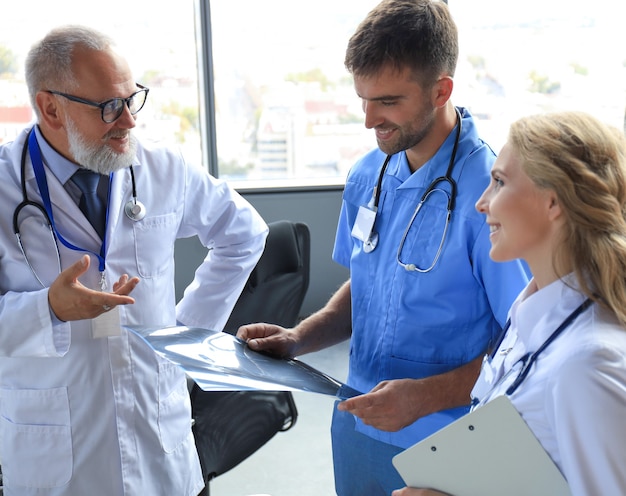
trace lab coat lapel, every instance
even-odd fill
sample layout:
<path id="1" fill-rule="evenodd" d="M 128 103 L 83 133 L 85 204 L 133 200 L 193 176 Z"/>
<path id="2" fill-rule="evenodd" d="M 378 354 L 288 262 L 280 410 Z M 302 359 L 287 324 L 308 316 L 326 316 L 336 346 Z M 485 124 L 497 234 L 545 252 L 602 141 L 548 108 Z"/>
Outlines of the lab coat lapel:
<path id="1" fill-rule="evenodd" d="M 50 197 L 52 204 L 52 210 L 54 223 L 57 230 L 67 241 L 81 248 L 93 250 L 95 242 L 100 247 L 100 237 L 62 185 L 46 166 L 44 167 Z M 27 190 L 29 199 L 43 204 L 32 166 L 28 160 L 25 174 Z"/>
<path id="2" fill-rule="evenodd" d="M 123 214 L 124 205 L 127 200 L 124 196 L 131 196 L 124 193 L 131 190 L 130 181 L 130 175 L 127 168 L 114 172 L 110 190 L 109 207 L 107 223 L 107 245 L 110 245 L 114 240 L 114 234 Z"/>

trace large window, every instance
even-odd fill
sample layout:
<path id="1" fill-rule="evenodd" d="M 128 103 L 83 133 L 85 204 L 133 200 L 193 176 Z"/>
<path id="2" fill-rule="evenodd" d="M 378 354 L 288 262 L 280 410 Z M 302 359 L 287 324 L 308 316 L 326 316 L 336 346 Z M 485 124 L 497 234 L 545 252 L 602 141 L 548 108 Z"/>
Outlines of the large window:
<path id="1" fill-rule="evenodd" d="M 478 119 L 479 131 L 497 152 L 506 139 L 509 125 L 513 120 L 528 114 L 560 110 L 581 110 L 589 112 L 604 121 L 626 131 L 626 46 L 623 42 L 623 21 L 616 11 L 617 5 L 610 0 L 583 1 L 579 0 L 529 0 L 510 2 L 491 0 L 450 0 L 449 5 L 459 27 L 460 39 L 460 55 L 454 93 L 454 101 L 469 108 Z"/>
<path id="2" fill-rule="evenodd" d="M 23 76 L 23 60 L 30 45 L 55 25 L 80 22 L 101 29 L 114 37 L 127 56 L 139 82 L 151 88 L 148 102 L 138 117 L 138 134 L 182 147 L 189 161 L 203 162 L 211 171 L 238 186 L 266 187 L 291 185 L 342 184 L 349 168 L 359 156 L 376 145 L 372 131 L 364 128 L 361 106 L 343 62 L 346 43 L 360 21 L 379 0 L 318 0 L 311 2 L 288 0 L 111 0 L 104 3 L 78 0 L 34 1 L 23 0 L 4 12 L 0 41 L 0 142 L 9 140 L 32 119 Z M 480 132 L 497 152 L 505 140 L 510 122 L 525 114 L 561 109 L 583 109 L 616 126 L 624 127 L 626 100 L 626 46 L 622 42 L 621 18 L 611 0 L 597 0 L 592 3 L 574 0 L 502 2 L 493 0 L 449 0 L 450 9 L 460 29 L 460 55 L 453 96 L 454 103 L 469 108 L 477 119 Z"/>
<path id="3" fill-rule="evenodd" d="M 343 64 L 345 47 L 350 36 L 360 21 L 379 0 L 317 0 L 313 2 L 286 0 L 210 0 L 215 84 L 217 149 L 220 176 L 270 184 L 285 180 L 301 182 L 341 182 L 356 158 L 375 145 L 374 136 L 363 127 L 363 115 L 350 78 Z"/>
<path id="4" fill-rule="evenodd" d="M 312 2 L 281 0 L 210 0 L 215 80 L 217 147 L 220 175 L 232 179 L 248 179 L 255 185 L 275 183 L 279 179 L 301 182 L 343 181 L 347 170 L 358 156 L 375 145 L 372 132 L 364 129 L 362 112 L 350 79 L 343 66 L 344 50 L 349 37 L 365 14 L 378 2 L 370 0 L 319 0 Z M 469 108 L 477 119 L 479 131 L 497 152 L 504 143 L 510 122 L 526 114 L 563 109 L 585 110 L 620 128 L 624 126 L 626 102 L 626 46 L 622 41 L 622 21 L 611 1 L 602 0 L 592 3 L 575 0 L 528 0 L 504 3 L 500 0 L 449 0 L 448 4 L 459 28 L 460 54 L 453 96 L 453 103 Z"/>
<path id="5" fill-rule="evenodd" d="M 87 2 L 82 0 L 24 1 L 13 2 L 2 14 L 3 20 L 0 32 L 0 143 L 11 139 L 33 119 L 24 77 L 24 60 L 31 45 L 54 27 L 67 24 L 83 24 L 101 30 L 114 38 L 121 51 L 128 59 L 137 82 L 149 87 L 150 91 L 146 105 L 138 115 L 137 131 L 139 135 L 181 146 L 188 159 L 200 162 L 202 154 L 199 112 L 197 49 L 195 31 L 194 2 L 189 0 L 178 1 L 164 0 L 108 0 L 104 2 Z"/>

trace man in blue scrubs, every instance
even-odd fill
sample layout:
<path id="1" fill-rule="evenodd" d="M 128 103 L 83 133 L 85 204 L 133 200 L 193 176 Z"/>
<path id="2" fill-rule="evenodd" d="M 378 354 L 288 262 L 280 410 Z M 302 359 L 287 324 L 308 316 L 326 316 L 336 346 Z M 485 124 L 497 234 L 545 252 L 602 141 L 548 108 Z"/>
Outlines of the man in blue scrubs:
<path id="1" fill-rule="evenodd" d="M 471 112 L 452 103 L 453 80 L 458 54 L 457 29 L 445 3 L 431 0 L 385 0 L 370 12 L 349 41 L 345 62 L 354 79 L 355 88 L 363 106 L 366 127 L 375 131 L 378 147 L 355 164 L 347 178 L 333 256 L 335 261 L 350 268 L 351 276 L 323 308 L 291 330 L 263 324 L 242 327 L 238 333 L 254 349 L 262 349 L 284 356 L 296 356 L 315 351 L 349 338 L 351 342 L 348 385 L 367 394 L 340 403 L 333 416 L 332 432 L 335 479 L 337 495 L 387 495 L 404 484 L 390 462 L 394 455 L 466 413 L 483 354 L 505 321 L 509 306 L 528 280 L 525 268 L 520 262 L 495 263 L 490 260 L 489 228 L 473 206 L 489 182 L 491 166 L 495 159 L 494 151 L 479 138 Z"/>

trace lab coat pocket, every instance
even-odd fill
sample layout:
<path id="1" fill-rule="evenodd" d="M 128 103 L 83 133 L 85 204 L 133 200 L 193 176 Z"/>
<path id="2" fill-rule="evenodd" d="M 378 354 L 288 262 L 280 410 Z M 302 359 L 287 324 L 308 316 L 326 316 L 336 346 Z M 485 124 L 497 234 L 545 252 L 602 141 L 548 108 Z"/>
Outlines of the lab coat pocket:
<path id="1" fill-rule="evenodd" d="M 191 405 L 186 381 L 179 367 L 172 363 L 159 363 L 159 391 L 158 414 L 158 424 L 162 448 L 165 452 L 170 453 L 176 450 L 189 436 L 191 428 Z"/>
<path id="2" fill-rule="evenodd" d="M 42 488 L 58 487 L 67 484 L 71 480 L 73 465 L 73 456 L 70 421 L 69 402 L 66 387 L 52 389 L 32 390 L 0 389 L 1 398 L 0 405 L 0 451 L 2 455 L 2 472 L 6 485 L 13 487 L 20 486 Z"/>
<path id="3" fill-rule="evenodd" d="M 177 225 L 176 221 L 177 217 L 175 212 L 163 215 L 147 217 L 140 221 L 133 223 L 133 229 L 135 240 L 135 256 L 139 275 L 144 278 L 154 278 L 166 273 L 172 266 Z"/>

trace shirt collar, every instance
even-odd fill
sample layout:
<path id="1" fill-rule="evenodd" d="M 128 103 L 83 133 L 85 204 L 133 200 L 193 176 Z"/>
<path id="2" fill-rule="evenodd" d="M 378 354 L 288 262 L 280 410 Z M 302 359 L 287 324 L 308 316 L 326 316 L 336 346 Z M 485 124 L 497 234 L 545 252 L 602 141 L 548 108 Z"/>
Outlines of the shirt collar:
<path id="1" fill-rule="evenodd" d="M 457 130 L 455 126 L 451 131 L 435 154 L 421 167 L 413 173 L 411 173 L 405 151 L 396 154 L 391 160 L 388 167 L 387 174 L 394 176 L 402 183 L 401 188 L 410 188 L 425 187 L 433 181 L 436 177 L 444 176 L 448 167 L 453 148 L 455 143 Z M 461 116 L 462 128 L 457 153 L 457 160 L 463 156 L 464 142 L 470 141 L 473 144 L 477 138 L 477 132 L 471 115 L 468 110 L 462 107 L 457 107 Z M 458 172 L 455 167 L 453 174 L 458 176 Z"/>
<path id="2" fill-rule="evenodd" d="M 46 140 L 37 125 L 34 128 L 34 129 L 40 149 L 43 162 L 59 181 L 60 183 L 64 185 L 80 167 L 63 156 L 54 149 Z"/>
<path id="3" fill-rule="evenodd" d="M 528 351 L 535 351 L 585 299 L 585 296 L 579 291 L 572 288 L 576 286 L 575 276 L 571 274 L 561 279 L 559 279 L 538 291 L 533 278 L 513 304 L 511 310 L 511 327 L 515 329 L 519 339 L 523 342 Z"/>

